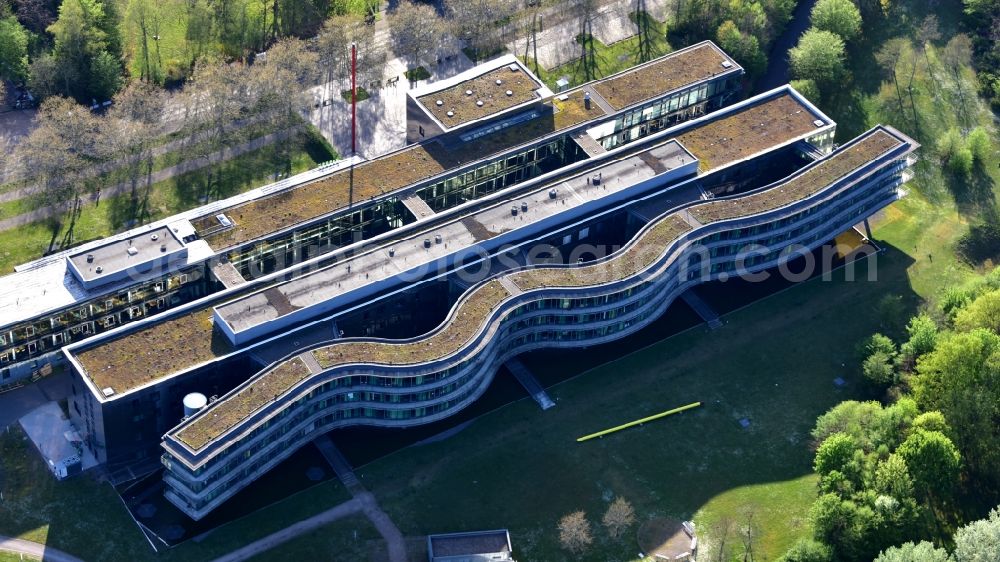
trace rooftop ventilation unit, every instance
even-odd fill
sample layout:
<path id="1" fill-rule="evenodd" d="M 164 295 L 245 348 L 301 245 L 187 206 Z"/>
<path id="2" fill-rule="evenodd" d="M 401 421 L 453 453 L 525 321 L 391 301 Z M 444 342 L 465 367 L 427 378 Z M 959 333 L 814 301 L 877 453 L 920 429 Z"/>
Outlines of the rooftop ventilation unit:
<path id="1" fill-rule="evenodd" d="M 151 234 L 150 239 L 153 241 L 157 241 L 159 238 L 158 234 L 154 234 Z"/>
<path id="2" fill-rule="evenodd" d="M 139 253 L 138 249 L 133 246 L 127 247 L 127 251 L 128 255 L 133 256 L 137 255 Z"/>
<path id="3" fill-rule="evenodd" d="M 443 239 L 442 235 L 438 234 L 436 234 L 434 238 L 435 244 L 441 244 L 443 240 Z"/>
<path id="4" fill-rule="evenodd" d="M 477 100 L 476 103 L 477 107 L 482 107 L 484 104 L 482 100 Z"/>
<path id="5" fill-rule="evenodd" d="M 110 397 L 114 395 L 115 393 L 114 389 L 111 387 L 107 387 L 103 389 L 102 390 L 102 394 L 106 397 Z"/>
<path id="6" fill-rule="evenodd" d="M 93 254 L 87 254 L 86 259 L 87 263 L 91 263 L 94 261 L 94 257 Z"/>
<path id="7" fill-rule="evenodd" d="M 513 63 L 512 63 L 507 67 L 513 72 L 517 72 L 519 69 L 517 64 Z"/>
<path id="8" fill-rule="evenodd" d="M 517 216 L 518 212 L 518 210 L 517 206 L 511 206 L 511 215 L 513 216 Z"/>
<path id="9" fill-rule="evenodd" d="M 215 217 L 222 226 L 227 228 L 233 226 L 233 222 L 224 214 L 220 213 Z"/>
<path id="10" fill-rule="evenodd" d="M 549 190 L 548 194 L 550 199 L 555 199 L 557 195 L 557 192 L 555 188 L 553 188 Z"/>
<path id="11" fill-rule="evenodd" d="M 471 96 L 473 93 L 474 92 L 470 89 L 467 89 L 465 92 L 465 93 L 467 96 Z"/>
<path id="12" fill-rule="evenodd" d="M 431 240 L 428 238 L 423 240 L 423 244 L 425 248 L 430 248 L 431 246 Z"/>
<path id="13" fill-rule="evenodd" d="M 732 63 L 730 61 L 726 60 L 725 60 L 721 63 L 724 68 L 730 68 L 732 67 Z"/>
<path id="14" fill-rule="evenodd" d="M 500 79 L 497 79 L 495 82 L 496 85 L 500 85 L 504 82 Z"/>
<path id="15" fill-rule="evenodd" d="M 523 212 L 527 212 L 528 208 L 528 203 L 523 201 L 522 203 L 521 201 L 521 211 Z"/>
<path id="16" fill-rule="evenodd" d="M 183 399 L 183 408 L 185 417 L 189 417 L 195 414 L 207 405 L 208 401 L 204 394 L 195 392 L 187 394 Z"/>
<path id="17" fill-rule="evenodd" d="M 817 119 L 813 121 L 813 123 L 817 128 L 821 127 L 825 125 L 825 122 L 819 119 Z"/>

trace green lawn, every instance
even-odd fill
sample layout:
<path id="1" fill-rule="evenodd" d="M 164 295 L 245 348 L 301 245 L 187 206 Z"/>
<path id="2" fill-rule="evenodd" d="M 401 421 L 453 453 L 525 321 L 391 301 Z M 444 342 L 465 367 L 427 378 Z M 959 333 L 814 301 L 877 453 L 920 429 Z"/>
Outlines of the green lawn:
<path id="1" fill-rule="evenodd" d="M 213 200 L 225 198 L 274 181 L 274 173 L 295 174 L 312 168 L 335 157 L 333 151 L 316 131 L 299 134 L 287 143 L 289 159 L 285 159 L 276 154 L 273 146 L 263 147 L 214 166 L 175 177 L 153 185 L 146 206 L 135 209 L 129 195 L 102 199 L 99 205 L 89 204 L 84 206 L 74 228 L 73 244 L 77 244 L 107 236 L 126 228 L 127 221 L 138 215 L 147 223 L 198 206 L 205 195 Z M 0 271 L 9 271 L 16 265 L 43 256 L 53 238 L 52 230 L 43 220 L 11 230 L 0 232 Z M 66 225 L 62 226 L 55 239 L 57 245 L 64 238 Z"/>
<path id="2" fill-rule="evenodd" d="M 0 551 L 0 562 L 11 562 L 34 561 L 39 559 L 33 557 Z"/>
<path id="3" fill-rule="evenodd" d="M 601 78 L 632 67 L 643 60 L 639 57 L 640 47 L 639 36 L 635 36 L 610 45 L 605 45 L 594 39 L 596 68 L 594 74 L 594 78 Z M 557 88 L 556 81 L 563 77 L 568 77 L 570 87 L 588 82 L 585 70 L 579 60 L 570 62 L 550 70 L 535 65 L 529 54 L 520 51 L 517 55 L 534 71 L 543 82 L 555 91 Z M 666 24 L 660 23 L 646 13 L 642 13 L 640 17 L 649 30 L 648 38 L 649 58 L 654 58 L 673 51 L 666 39 Z M 636 21 L 634 12 L 629 18 Z"/>
<path id="4" fill-rule="evenodd" d="M 870 313 L 885 294 L 900 294 L 908 305 L 916 304 L 904 273 L 911 260 L 894 249 L 879 257 L 878 281 L 867 282 L 860 267 L 857 281 L 809 282 L 730 315 L 726 327 L 712 333 L 698 327 L 550 389 L 559 406 L 544 413 L 526 399 L 482 417 L 458 436 L 437 444 L 406 449 L 362 468 L 359 473 L 406 535 L 509 526 L 521 560 L 571 560 L 557 545 L 555 526 L 560 515 L 582 508 L 596 525 L 612 496 L 621 495 L 633 502 L 640 519 L 663 515 L 693 519 L 706 529 L 720 517 L 754 505 L 762 532 L 758 553 L 771 560 L 808 531 L 806 513 L 816 494 L 807 435 L 818 415 L 842 400 L 858 397 L 852 386 L 838 390 L 831 381 L 838 376 L 857 382 L 856 342 L 879 328 L 880 318 Z M 704 407 L 584 444 L 574 443 L 577 436 L 693 401 L 703 401 Z M 597 529 L 597 542 L 586 560 L 621 560 L 633 557 L 638 548 L 632 534 L 618 544 Z M 748 416 L 753 424 L 745 431 L 736 422 Z"/>

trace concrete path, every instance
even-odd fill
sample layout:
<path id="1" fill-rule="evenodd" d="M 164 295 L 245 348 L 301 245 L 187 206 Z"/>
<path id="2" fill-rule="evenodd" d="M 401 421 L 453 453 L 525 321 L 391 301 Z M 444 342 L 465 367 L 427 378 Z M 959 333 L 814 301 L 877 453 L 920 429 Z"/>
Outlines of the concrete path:
<path id="1" fill-rule="evenodd" d="M 9 552 L 17 554 L 23 554 L 32 558 L 49 562 L 83 562 L 81 559 L 59 550 L 45 545 L 20 539 L 16 539 L 0 535 L 0 551 Z"/>
<path id="2" fill-rule="evenodd" d="M 702 299 L 691 289 L 689 289 L 680 295 L 682 300 L 696 312 L 708 325 L 711 330 L 717 329 L 724 326 L 718 314 Z"/>
<path id="3" fill-rule="evenodd" d="M 405 538 L 389 517 L 379 506 L 373 495 L 366 490 L 354 473 L 352 468 L 328 435 L 324 435 L 313 441 L 321 453 L 356 500 L 362 502 L 363 511 L 382 536 L 386 542 L 390 562 L 407 562 L 407 556 Z"/>
<path id="4" fill-rule="evenodd" d="M 222 557 L 217 558 L 214 562 L 236 562 L 248 559 L 276 547 L 297 537 L 315 530 L 339 519 L 355 514 L 362 513 L 365 507 L 364 501 L 358 498 L 354 498 L 332 508 L 251 543 Z"/>
<path id="5" fill-rule="evenodd" d="M 152 173 L 152 182 L 156 183 L 186 173 L 198 170 L 222 161 L 227 160 L 288 138 L 293 134 L 296 130 L 285 130 L 254 139 L 245 143 L 224 149 L 209 155 L 185 161 L 179 164 Z M 68 202 L 62 205 L 41 207 L 32 211 L 0 220 L 0 231 L 7 230 L 20 226 L 45 219 L 68 211 L 72 204 Z M 122 182 L 118 184 L 101 190 L 101 197 L 105 198 L 128 193 L 132 190 L 130 182 Z"/>

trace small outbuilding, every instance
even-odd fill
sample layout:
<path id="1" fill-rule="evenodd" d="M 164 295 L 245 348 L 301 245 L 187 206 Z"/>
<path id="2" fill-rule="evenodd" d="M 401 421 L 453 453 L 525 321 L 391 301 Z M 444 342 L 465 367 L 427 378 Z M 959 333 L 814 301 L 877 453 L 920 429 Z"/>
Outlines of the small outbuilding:
<path id="1" fill-rule="evenodd" d="M 428 553 L 429 562 L 513 562 L 510 536 L 507 529 L 455 533 L 431 535 L 427 537 Z"/>

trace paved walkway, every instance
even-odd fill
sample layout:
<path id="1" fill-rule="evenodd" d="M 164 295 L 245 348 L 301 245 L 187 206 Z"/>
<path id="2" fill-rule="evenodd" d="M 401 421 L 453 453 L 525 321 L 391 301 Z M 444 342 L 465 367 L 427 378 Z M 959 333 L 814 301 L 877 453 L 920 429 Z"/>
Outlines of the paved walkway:
<path id="1" fill-rule="evenodd" d="M 157 171 L 152 174 L 152 184 L 186 173 L 198 170 L 222 161 L 227 160 L 288 138 L 296 130 L 287 130 L 266 135 L 232 147 L 228 147 L 212 154 L 182 162 L 178 164 Z M 7 230 L 20 226 L 45 219 L 68 211 L 73 202 L 68 202 L 62 205 L 41 207 L 32 211 L 0 220 L 0 231 Z M 122 182 L 115 185 L 101 190 L 101 197 L 107 198 L 131 192 L 131 182 Z"/>
<path id="2" fill-rule="evenodd" d="M 407 558 L 405 538 L 389 517 L 379 506 L 373 495 L 367 491 L 355 475 L 352 468 L 337 448 L 328 435 L 324 435 L 313 441 L 321 453 L 356 500 L 362 502 L 364 513 L 380 533 L 386 542 L 390 562 L 406 562 Z"/>
<path id="3" fill-rule="evenodd" d="M 213 562 L 236 562 L 248 559 L 276 547 L 297 537 L 315 530 L 335 521 L 354 514 L 362 513 L 365 508 L 365 502 L 361 499 L 356 497 L 307 519 L 306 519 L 249 544 L 224 556 L 218 558 Z"/>
<path id="4" fill-rule="evenodd" d="M 0 535 L 0 551 L 22 554 L 30 557 L 48 562 L 83 562 L 81 559 L 59 550 L 42 544 L 24 540 L 11 538 L 6 536 Z"/>

